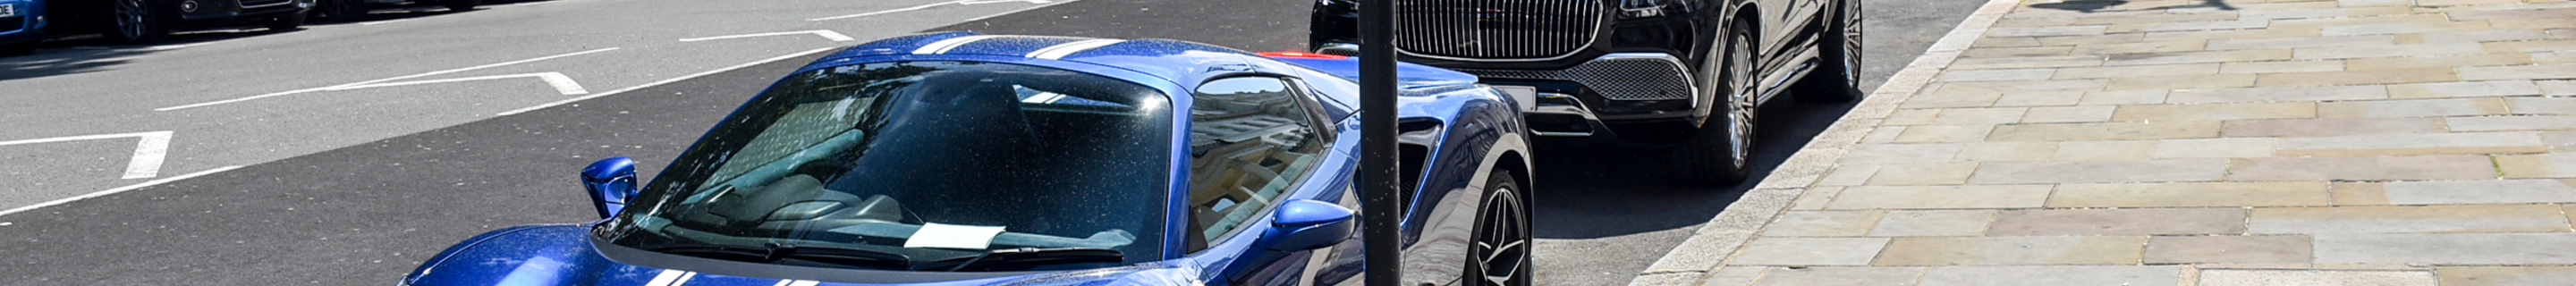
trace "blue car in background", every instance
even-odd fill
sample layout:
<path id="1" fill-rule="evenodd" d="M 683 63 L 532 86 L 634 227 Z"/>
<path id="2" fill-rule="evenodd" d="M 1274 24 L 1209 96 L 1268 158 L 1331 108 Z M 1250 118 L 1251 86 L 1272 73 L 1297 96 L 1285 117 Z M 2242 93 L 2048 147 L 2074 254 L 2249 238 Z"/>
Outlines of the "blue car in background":
<path id="1" fill-rule="evenodd" d="M 0 55 L 26 54 L 32 51 L 35 44 L 43 39 L 43 30 L 46 25 L 44 14 L 45 8 L 43 1 L 37 0 L 0 0 Z"/>
<path id="2" fill-rule="evenodd" d="M 581 172 L 603 221 L 512 227 L 474 236 L 432 257 L 400 281 L 404 285 L 1357 285 L 1363 268 L 1353 185 L 1358 141 L 1356 61 L 1338 56 L 1248 52 L 1184 41 L 986 35 L 954 32 L 905 36 L 866 43 L 826 56 L 781 79 L 726 118 L 649 181 L 635 176 L 635 161 L 621 157 L 598 161 Z M 1464 73 L 1405 64 L 1401 69 L 1400 135 L 1406 211 L 1402 216 L 1403 285 L 1530 285 L 1529 144 L 1518 101 Z"/>

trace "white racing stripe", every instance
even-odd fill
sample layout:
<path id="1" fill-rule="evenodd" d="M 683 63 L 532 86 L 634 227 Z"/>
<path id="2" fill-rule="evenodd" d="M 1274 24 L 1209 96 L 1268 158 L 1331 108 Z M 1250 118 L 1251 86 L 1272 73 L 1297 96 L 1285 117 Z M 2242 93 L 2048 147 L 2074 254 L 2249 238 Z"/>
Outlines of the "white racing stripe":
<path id="1" fill-rule="evenodd" d="M 645 285 L 648 286 L 676 286 L 684 282 L 690 276 L 694 276 L 693 272 L 665 269 L 660 272 Z"/>
<path id="2" fill-rule="evenodd" d="M 1124 42 L 1124 40 L 1104 39 L 1096 39 L 1059 44 L 1038 50 L 1027 55 L 1027 57 L 1041 59 L 1047 59 L 1051 60 L 1060 59 L 1071 54 L 1094 49 L 1105 46 Z"/>
<path id="3" fill-rule="evenodd" d="M 912 54 L 939 54 L 947 52 L 963 45 L 982 40 L 994 38 L 1000 36 L 988 35 L 975 35 L 973 36 L 964 36 L 942 40 L 930 43 L 916 49 Z"/>

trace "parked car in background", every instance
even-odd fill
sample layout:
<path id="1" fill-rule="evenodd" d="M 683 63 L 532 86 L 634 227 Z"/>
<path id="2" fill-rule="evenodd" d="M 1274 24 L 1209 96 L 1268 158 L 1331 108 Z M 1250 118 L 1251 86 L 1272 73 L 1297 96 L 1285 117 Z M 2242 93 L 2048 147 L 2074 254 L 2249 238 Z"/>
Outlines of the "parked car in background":
<path id="1" fill-rule="evenodd" d="M 191 28 L 224 27 L 247 25 L 259 25 L 274 30 L 292 30 L 304 24 L 307 19 L 306 12 L 315 6 L 315 0 L 83 0 L 50 2 L 49 15 L 60 30 L 57 35 L 94 32 L 122 42 L 137 43 L 156 42 L 179 30 Z"/>
<path id="2" fill-rule="evenodd" d="M 1399 19 L 1395 45 L 1403 60 L 1465 71 L 1535 104 L 1527 106 L 1533 131 L 1538 135 L 1579 137 L 1603 135 L 1666 150 L 1683 182 L 1700 185 L 1731 185 L 1745 179 L 1757 107 L 1787 92 L 1801 99 L 1845 101 L 1857 98 L 1863 22 L 1860 0 L 1319 0 L 1313 12 L 1309 44 L 1320 53 L 1353 54 L 1358 48 L 1356 1 L 1393 1 Z"/>
<path id="3" fill-rule="evenodd" d="M 904 36 L 863 44 L 820 58 L 780 80 L 732 113 L 648 181 L 636 176 L 633 161 L 619 156 L 594 163 L 580 175 L 604 221 L 512 227 L 474 236 L 428 259 L 399 283 L 410 286 L 491 285 L 1356 285 L 1362 270 L 1354 188 L 1359 123 L 1355 59 L 1297 53 L 1258 54 L 1185 41 L 987 35 L 953 32 Z M 1420 65 L 1402 65 L 1398 104 L 1406 195 L 1401 227 L 1404 285 L 1526 286 L 1531 284 L 1530 172 L 1525 127 L 1512 99 L 1465 74 Z"/>
<path id="4" fill-rule="evenodd" d="M 44 0 L 0 0 L 0 55 L 9 55 L 30 53 L 37 42 L 43 40 L 46 23 Z"/>
<path id="5" fill-rule="evenodd" d="M 468 11 L 479 5 L 484 0 L 320 0 L 320 7 L 315 9 L 315 13 L 324 15 L 334 21 L 345 22 L 362 21 L 370 19 L 370 11 L 381 8 L 403 6 L 416 6 L 435 5 L 447 8 L 451 11 Z"/>

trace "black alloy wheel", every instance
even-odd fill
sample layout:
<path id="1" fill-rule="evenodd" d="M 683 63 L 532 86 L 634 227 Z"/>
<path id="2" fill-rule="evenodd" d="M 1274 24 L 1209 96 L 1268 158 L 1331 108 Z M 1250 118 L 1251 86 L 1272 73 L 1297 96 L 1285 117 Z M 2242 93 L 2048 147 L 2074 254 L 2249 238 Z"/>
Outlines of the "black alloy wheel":
<path id="1" fill-rule="evenodd" d="M 1530 286 L 1533 280 L 1532 234 L 1528 205 L 1522 196 L 1521 188 L 1508 171 L 1498 170 L 1489 174 L 1485 199 L 1479 209 L 1473 236 L 1474 244 L 1461 285 L 1482 286 Z"/>
<path id="2" fill-rule="evenodd" d="M 1703 98 L 1713 101 L 1711 113 L 1700 126 L 1691 130 L 1689 136 L 1675 152 L 1681 183 L 1697 186 L 1727 186 L 1739 183 L 1746 179 L 1749 154 L 1754 128 L 1757 91 L 1758 65 L 1753 63 L 1753 36 L 1744 28 L 1750 25 L 1739 25 L 1731 34 L 1723 49 L 1710 55 L 1699 72 L 1702 82 L 1716 84 L 1702 84 Z"/>
<path id="3" fill-rule="evenodd" d="M 482 2 L 482 0 L 442 0 L 440 4 L 451 11 L 449 12 L 461 12 L 471 10 Z"/>
<path id="4" fill-rule="evenodd" d="M 113 0 L 111 17 L 114 21 L 113 29 L 104 34 L 115 41 L 131 43 L 145 43 L 158 41 L 168 36 L 169 30 L 165 7 L 160 7 L 158 1 L 150 0 Z"/>
<path id="5" fill-rule="evenodd" d="M 1819 67 L 1803 81 L 1798 89 L 1801 101 L 1820 102 L 1845 102 L 1865 96 L 1860 86 L 1861 62 L 1863 58 L 1863 43 L 1864 15 L 1860 0 L 1841 0 L 1838 11 L 1833 12 L 1836 20 L 1828 23 L 1818 47 L 1823 65 Z"/>

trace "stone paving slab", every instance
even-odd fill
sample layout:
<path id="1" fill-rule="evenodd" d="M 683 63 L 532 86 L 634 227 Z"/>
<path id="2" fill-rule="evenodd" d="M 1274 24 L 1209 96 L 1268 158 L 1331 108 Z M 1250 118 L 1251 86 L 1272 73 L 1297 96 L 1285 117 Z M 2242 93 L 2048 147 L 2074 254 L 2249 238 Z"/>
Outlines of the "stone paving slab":
<path id="1" fill-rule="evenodd" d="M 2576 0 L 1992 0 L 1762 181 L 1761 185 L 1635 279 L 1631 285 L 2576 285 L 2576 188 Z"/>

